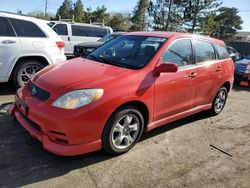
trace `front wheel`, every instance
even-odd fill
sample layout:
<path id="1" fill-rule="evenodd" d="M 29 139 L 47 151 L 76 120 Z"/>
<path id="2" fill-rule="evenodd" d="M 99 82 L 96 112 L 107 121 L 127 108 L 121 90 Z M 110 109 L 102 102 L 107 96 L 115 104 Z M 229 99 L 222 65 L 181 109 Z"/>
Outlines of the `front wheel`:
<path id="1" fill-rule="evenodd" d="M 40 62 L 36 60 L 25 60 L 21 62 L 20 62 L 15 68 L 13 72 L 12 78 L 15 85 L 18 88 L 22 86 L 28 82 L 35 74 L 44 68 L 44 65 Z"/>
<path id="2" fill-rule="evenodd" d="M 102 137 L 103 148 L 109 153 L 112 154 L 120 154 L 124 153 L 128 151 L 137 143 L 141 136 L 143 131 L 144 124 L 144 120 L 142 115 L 140 111 L 136 108 L 132 106 L 127 106 L 120 109 L 113 114 L 107 123 L 104 129 Z"/>
<path id="3" fill-rule="evenodd" d="M 214 115 L 218 115 L 223 109 L 226 103 L 228 95 L 228 92 L 226 88 L 225 87 L 221 87 L 217 93 L 215 98 L 212 104 L 212 108 L 210 110 L 211 114 Z"/>

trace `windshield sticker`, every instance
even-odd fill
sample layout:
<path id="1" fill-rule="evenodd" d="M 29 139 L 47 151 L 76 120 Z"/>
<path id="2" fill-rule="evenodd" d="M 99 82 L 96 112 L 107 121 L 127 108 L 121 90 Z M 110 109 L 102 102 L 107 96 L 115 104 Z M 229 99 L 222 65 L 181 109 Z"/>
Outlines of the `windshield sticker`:
<path id="1" fill-rule="evenodd" d="M 150 37 L 146 39 L 146 41 L 155 42 L 163 42 L 167 39 L 164 38 L 156 37 Z"/>

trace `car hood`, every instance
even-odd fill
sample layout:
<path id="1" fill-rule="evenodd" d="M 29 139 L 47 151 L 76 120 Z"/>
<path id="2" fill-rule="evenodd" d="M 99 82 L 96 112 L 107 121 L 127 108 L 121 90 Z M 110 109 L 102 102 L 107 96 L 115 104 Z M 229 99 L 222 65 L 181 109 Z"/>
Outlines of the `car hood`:
<path id="1" fill-rule="evenodd" d="M 92 88 L 98 88 L 111 87 L 113 83 L 119 82 L 119 83 L 123 80 L 127 79 L 131 75 L 136 75 L 133 74 L 135 70 L 128 69 L 110 65 L 86 59 L 80 58 L 76 58 L 63 63 L 58 65 L 50 66 L 44 69 L 37 74 L 32 80 L 37 86 L 54 93 L 61 93 L 67 91 L 79 89 Z"/>
<path id="2" fill-rule="evenodd" d="M 103 42 L 97 41 L 95 42 L 88 42 L 82 43 L 75 45 L 78 47 L 88 47 L 89 48 L 94 47 L 98 47 L 103 44 Z"/>
<path id="3" fill-rule="evenodd" d="M 250 63 L 250 59 L 241 59 L 243 60 L 236 61 L 235 64 L 246 64 Z"/>

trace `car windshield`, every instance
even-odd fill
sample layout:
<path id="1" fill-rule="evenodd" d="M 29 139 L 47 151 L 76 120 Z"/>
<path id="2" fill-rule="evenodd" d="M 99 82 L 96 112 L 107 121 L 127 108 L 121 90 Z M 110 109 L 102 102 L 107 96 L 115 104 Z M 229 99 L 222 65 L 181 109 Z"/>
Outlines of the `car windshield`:
<path id="1" fill-rule="evenodd" d="M 126 35 L 122 35 L 106 43 L 87 56 L 86 58 L 92 60 L 98 61 L 104 63 L 131 69 L 139 69 L 145 66 L 149 62 L 160 47 L 164 43 L 166 39 L 159 37 L 138 36 Z"/>
<path id="2" fill-rule="evenodd" d="M 116 37 L 118 36 L 112 35 L 108 35 L 104 37 L 98 40 L 98 41 L 106 43 L 107 42 L 115 38 Z"/>
<path id="3" fill-rule="evenodd" d="M 246 59 L 250 59 L 250 54 L 245 57 Z"/>

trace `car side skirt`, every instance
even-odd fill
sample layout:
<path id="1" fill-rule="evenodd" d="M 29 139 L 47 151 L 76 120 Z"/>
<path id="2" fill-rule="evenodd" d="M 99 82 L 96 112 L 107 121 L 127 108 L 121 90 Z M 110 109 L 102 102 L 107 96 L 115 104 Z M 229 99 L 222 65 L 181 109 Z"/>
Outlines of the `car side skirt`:
<path id="1" fill-rule="evenodd" d="M 183 118 L 199 112 L 211 109 L 212 105 L 211 102 L 210 104 L 202 105 L 188 110 L 171 116 L 161 119 L 157 121 L 153 122 L 147 126 L 146 131 L 147 132 L 151 130 L 164 125 Z"/>

